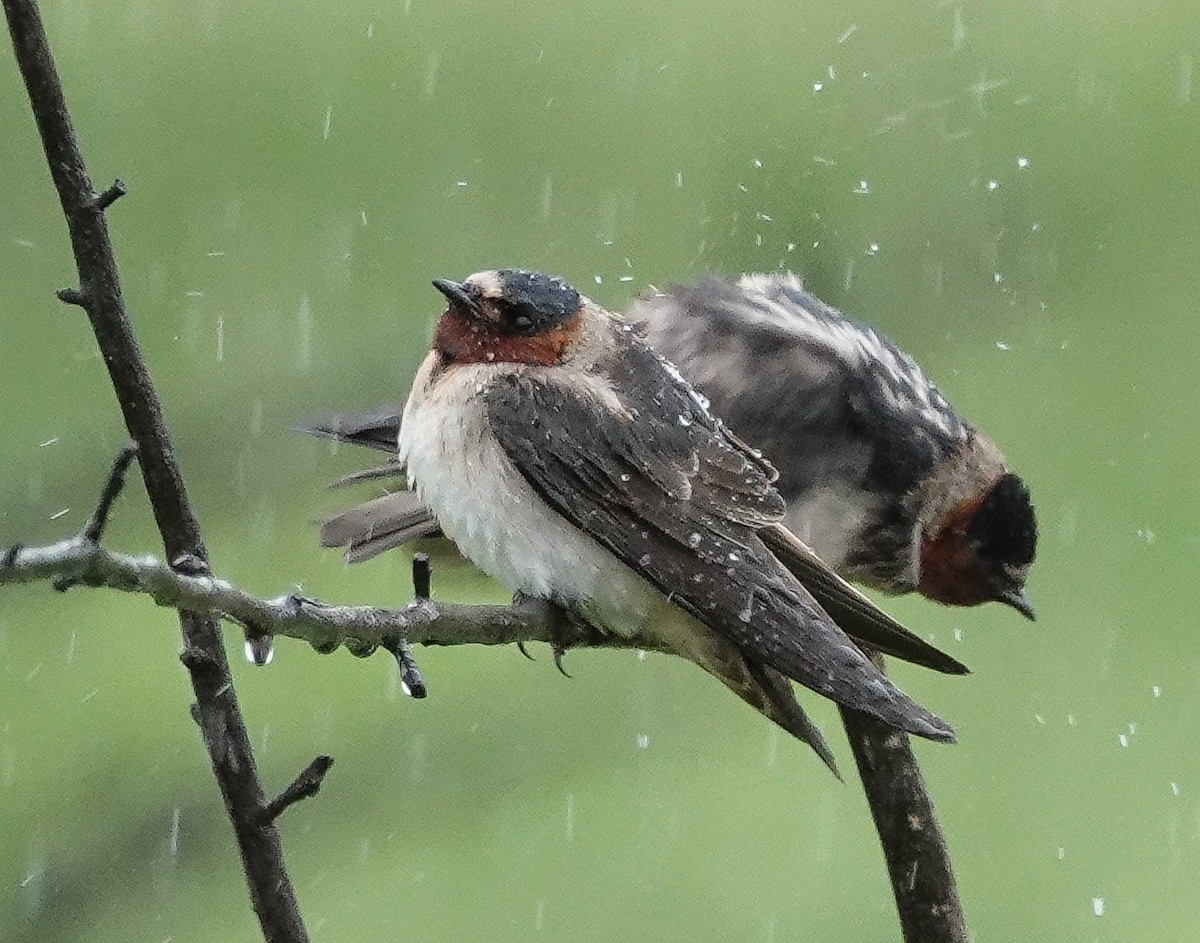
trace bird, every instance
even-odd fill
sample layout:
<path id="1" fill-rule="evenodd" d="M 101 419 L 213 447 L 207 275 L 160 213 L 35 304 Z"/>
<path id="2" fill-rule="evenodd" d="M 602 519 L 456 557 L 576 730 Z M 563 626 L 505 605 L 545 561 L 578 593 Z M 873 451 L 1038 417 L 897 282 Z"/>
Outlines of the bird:
<path id="1" fill-rule="evenodd" d="M 557 277 L 519 269 L 480 271 L 460 282 L 437 278 L 433 284 L 447 302 L 402 412 L 395 461 L 382 475 L 402 469 L 418 503 L 471 562 L 517 594 L 548 600 L 603 632 L 625 639 L 641 638 L 691 660 L 815 751 L 836 772 L 832 753 L 796 699 L 790 680 L 905 731 L 936 741 L 954 741 L 953 728 L 898 689 L 862 649 L 866 647 L 949 673 L 965 673 L 965 666 L 900 626 L 825 564 L 781 523 L 787 508 L 774 484 L 780 475 L 762 453 L 730 431 L 678 369 L 645 343 L 635 325 L 609 312 Z M 367 553 L 392 545 L 414 522 L 396 520 L 387 494 L 364 508 L 325 524 L 322 542 L 349 544 Z M 371 437 L 366 425 L 343 434 Z"/>
<path id="2" fill-rule="evenodd" d="M 968 606 L 997 600 L 1032 620 L 1035 614 L 1024 587 L 1036 551 L 1037 525 L 1029 490 L 991 439 L 960 416 L 915 361 L 875 328 L 850 318 L 805 290 L 799 278 L 789 274 L 748 274 L 736 282 L 713 276 L 641 296 L 626 315 L 643 326 L 647 342 L 671 361 L 711 400 L 713 410 L 736 432 L 773 460 L 781 472 L 777 487 L 787 504 L 784 523 L 845 578 L 893 594 L 916 592 L 946 605 Z"/>
<path id="3" fill-rule="evenodd" d="M 1031 619 L 1035 616 L 1024 585 L 1036 551 L 1037 522 L 1028 487 L 1007 465 L 996 443 L 959 415 L 913 359 L 873 326 L 847 317 L 805 290 L 799 277 L 787 274 L 747 274 L 735 282 L 715 275 L 643 294 L 626 313 L 652 347 L 678 366 L 735 433 L 761 450 L 781 472 L 776 486 L 786 502 L 784 523 L 842 577 L 891 594 L 917 592 L 941 604 L 965 606 L 997 600 Z M 328 519 L 321 530 L 324 545 L 345 547 L 352 563 L 406 542 L 440 535 L 438 521 L 409 494 L 400 492 Z M 299 427 L 302 431 L 395 453 L 400 427 L 399 409 L 384 406 L 366 414 L 320 417 Z M 342 483 L 404 473 L 395 461 L 388 466 L 342 479 Z"/>

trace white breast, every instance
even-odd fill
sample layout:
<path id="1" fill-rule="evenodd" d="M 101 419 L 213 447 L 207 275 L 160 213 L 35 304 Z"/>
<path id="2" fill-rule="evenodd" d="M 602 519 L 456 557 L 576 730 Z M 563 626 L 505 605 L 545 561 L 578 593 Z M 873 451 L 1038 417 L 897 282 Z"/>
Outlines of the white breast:
<path id="1" fill-rule="evenodd" d="M 404 411 L 399 443 L 400 459 L 406 463 L 410 483 L 435 514 L 446 534 L 475 565 L 513 591 L 572 605 L 614 632 L 629 635 L 642 630 L 662 599 L 651 587 L 610 553 L 547 506 L 509 461 L 488 427 L 481 391 L 501 370 L 530 368 L 495 364 L 456 364 L 430 384 L 431 362 L 427 361 L 418 375 Z"/>

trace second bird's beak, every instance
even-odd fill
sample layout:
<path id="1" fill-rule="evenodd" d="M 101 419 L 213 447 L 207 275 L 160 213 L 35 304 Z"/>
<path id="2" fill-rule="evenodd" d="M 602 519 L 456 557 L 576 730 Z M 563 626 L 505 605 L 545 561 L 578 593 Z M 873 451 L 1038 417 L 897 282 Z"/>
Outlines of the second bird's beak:
<path id="1" fill-rule="evenodd" d="M 464 286 L 460 283 L 445 279 L 434 279 L 431 284 L 448 299 L 452 306 L 460 307 L 476 315 L 483 314 L 477 301 L 469 295 Z"/>
<path id="2" fill-rule="evenodd" d="M 1032 605 L 1021 589 L 1006 589 L 997 596 L 997 600 L 1015 609 L 1031 621 L 1035 621 L 1035 614 Z"/>

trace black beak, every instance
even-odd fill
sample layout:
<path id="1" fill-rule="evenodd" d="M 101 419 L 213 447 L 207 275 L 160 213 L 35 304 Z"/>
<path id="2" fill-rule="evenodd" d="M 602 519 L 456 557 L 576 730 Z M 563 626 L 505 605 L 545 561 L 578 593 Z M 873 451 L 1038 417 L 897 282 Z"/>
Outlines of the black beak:
<path id="1" fill-rule="evenodd" d="M 477 301 L 469 295 L 464 286 L 460 283 L 445 279 L 435 279 L 431 282 L 435 288 L 447 298 L 451 305 L 462 308 L 476 315 L 483 314 Z"/>
<path id="2" fill-rule="evenodd" d="M 1031 621 L 1035 621 L 1035 615 L 1032 605 L 1021 589 L 1011 588 L 1000 592 L 996 599 L 1001 602 L 1013 608 Z"/>

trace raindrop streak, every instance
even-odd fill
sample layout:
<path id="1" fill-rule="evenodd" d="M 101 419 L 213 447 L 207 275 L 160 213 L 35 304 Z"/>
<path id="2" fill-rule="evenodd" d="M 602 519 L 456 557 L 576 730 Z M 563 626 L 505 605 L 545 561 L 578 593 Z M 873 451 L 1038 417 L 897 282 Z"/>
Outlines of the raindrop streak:
<path id="1" fill-rule="evenodd" d="M 430 53 L 428 61 L 423 83 L 423 93 L 424 97 L 429 98 L 433 97 L 436 87 L 440 65 L 440 53 L 436 51 Z"/>
<path id="2" fill-rule="evenodd" d="M 217 362 L 222 362 L 224 357 L 224 321 L 223 316 L 217 317 L 216 328 L 216 358 Z"/>
<path id="3" fill-rule="evenodd" d="M 332 108 L 331 105 L 327 107 L 325 115 L 322 135 L 324 140 L 328 140 L 331 130 Z"/>
<path id="4" fill-rule="evenodd" d="M 181 813 L 181 809 L 177 806 L 173 811 L 169 836 L 169 855 L 173 861 L 177 859 L 179 850 L 180 819 Z"/>
<path id="5" fill-rule="evenodd" d="M 1092 897 L 1092 909 L 1095 916 L 1099 917 L 1104 915 L 1106 908 L 1106 900 L 1102 897 Z"/>
<path id="6" fill-rule="evenodd" d="M 300 371 L 306 373 L 310 370 L 312 357 L 312 318 L 310 298 L 306 294 L 301 300 L 297 314 L 298 332 L 298 341 L 297 364 Z"/>
<path id="7" fill-rule="evenodd" d="M 535 920 L 535 929 L 540 932 L 543 928 L 545 910 L 545 900 L 538 900 L 537 902 Z"/>
<path id="8" fill-rule="evenodd" d="M 1193 62 L 1192 55 L 1184 54 L 1180 58 L 1179 80 L 1177 96 L 1177 102 L 1181 105 L 1188 104 L 1191 98 L 1192 90 L 1192 82 Z"/>
<path id="9" fill-rule="evenodd" d="M 57 520 L 69 513 L 70 509 L 68 508 L 64 508 L 50 516 L 50 521 Z"/>
<path id="10" fill-rule="evenodd" d="M 649 736 L 646 734 L 639 734 L 636 739 L 636 744 L 639 749 L 647 750 L 649 743 Z"/>
<path id="11" fill-rule="evenodd" d="M 543 183 L 541 199 L 541 214 L 544 219 L 550 217 L 553 195 L 553 176 L 547 175 Z"/>
<path id="12" fill-rule="evenodd" d="M 575 825 L 575 798 L 573 794 L 568 794 L 566 801 L 566 813 L 565 830 L 566 840 L 569 842 L 573 841 Z"/>

